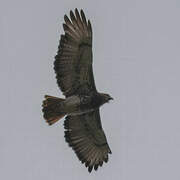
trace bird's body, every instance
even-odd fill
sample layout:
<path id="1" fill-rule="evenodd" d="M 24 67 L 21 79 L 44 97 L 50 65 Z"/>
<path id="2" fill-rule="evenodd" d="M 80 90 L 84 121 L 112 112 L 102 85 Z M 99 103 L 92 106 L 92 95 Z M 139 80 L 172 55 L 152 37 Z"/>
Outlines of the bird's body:
<path id="1" fill-rule="evenodd" d="M 80 161 L 88 167 L 89 172 L 91 172 L 93 167 L 97 171 L 98 166 L 102 166 L 103 162 L 108 162 L 108 153 L 112 153 L 109 147 L 101 124 L 99 110 L 100 106 L 112 99 L 108 94 L 100 93 L 96 89 L 93 75 L 92 64 L 92 30 L 90 21 L 87 22 L 83 11 L 80 14 L 76 8 L 75 15 L 71 10 L 70 14 L 71 22 L 65 14 L 65 24 L 63 24 L 65 35 L 61 35 L 60 43 L 57 54 L 55 57 L 54 67 L 56 74 L 57 82 L 61 90 L 66 97 L 65 99 L 49 96 L 46 95 L 43 104 L 43 109 L 44 117 L 50 126 L 66 115 L 66 119 L 64 123 L 65 130 L 65 139 L 74 150 L 76 153 Z"/>
<path id="2" fill-rule="evenodd" d="M 79 115 L 93 111 L 97 109 L 102 105 L 104 104 L 106 100 L 102 94 L 98 93 L 93 93 L 89 95 L 78 95 L 80 96 L 74 95 L 67 98 L 62 101 L 60 101 L 57 103 L 55 105 L 54 109 L 58 108 L 57 109 L 57 112 L 64 113 L 67 115 Z"/>

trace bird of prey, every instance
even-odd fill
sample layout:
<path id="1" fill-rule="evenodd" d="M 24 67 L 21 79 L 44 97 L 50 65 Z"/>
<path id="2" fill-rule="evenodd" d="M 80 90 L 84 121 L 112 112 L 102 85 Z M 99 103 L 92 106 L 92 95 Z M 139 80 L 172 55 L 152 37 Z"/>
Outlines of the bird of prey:
<path id="1" fill-rule="evenodd" d="M 65 22 L 63 26 L 65 33 L 61 36 L 57 54 L 55 57 L 54 68 L 56 75 L 57 83 L 66 98 L 64 99 L 47 95 L 45 95 L 45 99 L 43 102 L 43 109 L 42 109 L 44 118 L 49 125 L 53 124 L 65 116 L 66 116 L 64 123 L 65 133 L 65 140 L 74 151 L 81 162 L 86 164 L 85 165 L 90 173 L 92 169 L 97 170 L 99 166 L 103 166 L 103 162 L 108 162 L 108 155 L 111 151 L 109 146 L 101 124 L 99 108 L 105 103 L 113 99 L 110 95 L 103 93 L 99 93 L 96 88 L 93 75 L 92 62 L 93 59 L 92 54 L 92 29 L 90 21 L 87 21 L 83 10 L 78 11 L 76 8 L 74 12 L 70 10 L 70 19 L 65 14 L 64 18 Z"/>

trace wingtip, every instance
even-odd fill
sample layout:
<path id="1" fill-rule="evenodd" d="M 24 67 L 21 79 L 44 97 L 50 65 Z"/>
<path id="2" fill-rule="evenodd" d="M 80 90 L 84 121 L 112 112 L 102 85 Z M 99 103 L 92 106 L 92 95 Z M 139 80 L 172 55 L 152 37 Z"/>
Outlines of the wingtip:
<path id="1" fill-rule="evenodd" d="M 96 172 L 98 169 L 99 165 L 97 164 L 95 164 L 94 169 Z"/>
<path id="2" fill-rule="evenodd" d="M 74 14 L 72 10 L 70 10 L 70 16 L 73 16 Z"/>
<path id="3" fill-rule="evenodd" d="M 93 168 L 93 166 L 89 166 L 88 169 L 88 171 L 90 174 Z"/>
<path id="4" fill-rule="evenodd" d="M 64 18 L 65 22 L 67 18 L 68 20 L 68 17 L 65 13 Z"/>
<path id="5" fill-rule="evenodd" d="M 85 14 L 83 10 L 81 8 L 80 12 L 82 17 L 84 16 L 85 18 Z"/>
<path id="6" fill-rule="evenodd" d="M 112 154 L 112 152 L 110 148 L 108 153 L 111 154 Z"/>
<path id="7" fill-rule="evenodd" d="M 83 9 L 80 9 L 80 12 L 83 13 L 84 13 Z"/>

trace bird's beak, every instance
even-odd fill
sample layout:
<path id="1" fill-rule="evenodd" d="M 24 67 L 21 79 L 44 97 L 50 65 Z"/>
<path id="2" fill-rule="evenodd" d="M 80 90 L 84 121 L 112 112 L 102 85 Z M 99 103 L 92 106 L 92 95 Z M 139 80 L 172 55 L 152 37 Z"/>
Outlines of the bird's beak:
<path id="1" fill-rule="evenodd" d="M 110 100 L 114 100 L 111 96 L 109 99 Z"/>

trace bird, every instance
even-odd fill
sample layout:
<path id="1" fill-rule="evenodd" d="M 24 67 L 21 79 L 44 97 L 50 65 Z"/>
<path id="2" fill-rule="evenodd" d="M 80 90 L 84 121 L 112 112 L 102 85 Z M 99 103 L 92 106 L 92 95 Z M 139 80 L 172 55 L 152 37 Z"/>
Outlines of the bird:
<path id="1" fill-rule="evenodd" d="M 55 57 L 54 66 L 57 82 L 57 83 L 65 98 L 61 98 L 48 95 L 45 95 L 42 106 L 43 117 L 49 125 L 52 125 L 64 117 L 65 140 L 74 151 L 80 161 L 87 167 L 90 173 L 93 169 L 97 171 L 98 167 L 102 166 L 104 162 L 108 162 L 109 157 L 108 155 L 112 153 L 107 141 L 102 125 L 100 117 L 100 106 L 114 99 L 109 94 L 98 92 L 98 91 L 95 85 L 92 63 L 93 59 L 92 46 L 92 28 L 90 20 L 87 21 L 83 10 L 78 10 L 77 7 L 74 11 L 70 10 L 70 18 L 66 15 L 64 15 L 64 19 L 63 28 L 65 33 L 60 36 L 60 39 L 57 53 Z"/>

